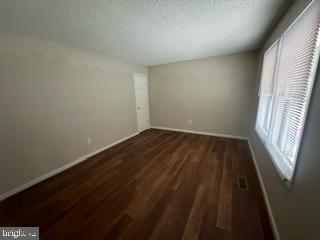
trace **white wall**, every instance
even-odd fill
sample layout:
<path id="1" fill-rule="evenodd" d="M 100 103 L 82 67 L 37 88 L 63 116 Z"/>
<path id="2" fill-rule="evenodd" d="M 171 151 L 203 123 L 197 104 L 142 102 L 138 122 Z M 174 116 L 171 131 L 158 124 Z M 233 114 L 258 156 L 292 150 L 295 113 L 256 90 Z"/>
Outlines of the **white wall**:
<path id="1" fill-rule="evenodd" d="M 78 159 L 80 157 L 136 132 L 136 115 L 133 82 L 133 72 L 146 73 L 148 69 L 144 66 L 118 61 L 104 56 L 40 40 L 0 31 L 0 137 L 0 195 L 18 186 Z M 92 145 L 87 144 L 87 137 L 92 137 Z"/>
<path id="2" fill-rule="evenodd" d="M 249 128 L 249 122 L 252 111 L 252 101 L 256 78 L 258 54 L 255 52 L 251 52 L 222 56 L 153 66 L 148 68 L 149 75 L 151 115 L 151 125 L 165 127 L 232 135 L 243 136 L 248 136 Z"/>

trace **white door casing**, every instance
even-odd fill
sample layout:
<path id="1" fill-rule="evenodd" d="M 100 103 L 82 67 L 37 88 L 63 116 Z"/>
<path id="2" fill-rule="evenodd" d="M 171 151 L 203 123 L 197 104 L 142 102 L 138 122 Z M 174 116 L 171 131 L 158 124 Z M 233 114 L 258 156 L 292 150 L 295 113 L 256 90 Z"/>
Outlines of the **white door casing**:
<path id="1" fill-rule="evenodd" d="M 150 128 L 149 106 L 148 87 L 148 82 L 147 75 L 143 74 L 134 73 L 134 82 L 135 96 L 136 104 L 137 122 L 137 126 L 138 132 L 141 132 L 145 130 Z"/>

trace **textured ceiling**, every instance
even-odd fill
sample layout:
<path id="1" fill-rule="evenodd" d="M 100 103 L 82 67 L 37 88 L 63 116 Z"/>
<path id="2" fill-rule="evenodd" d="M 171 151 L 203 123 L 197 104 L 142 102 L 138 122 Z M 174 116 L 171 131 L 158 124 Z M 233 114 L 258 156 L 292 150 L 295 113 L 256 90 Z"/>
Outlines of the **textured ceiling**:
<path id="1" fill-rule="evenodd" d="M 257 49 L 260 45 L 275 18 L 288 4 L 289 0 L 134 0 L 0 0 L 0 29 L 13 32 L 21 33 L 53 41 L 74 47 L 90 50 L 137 63 L 148 65 L 226 54 Z"/>

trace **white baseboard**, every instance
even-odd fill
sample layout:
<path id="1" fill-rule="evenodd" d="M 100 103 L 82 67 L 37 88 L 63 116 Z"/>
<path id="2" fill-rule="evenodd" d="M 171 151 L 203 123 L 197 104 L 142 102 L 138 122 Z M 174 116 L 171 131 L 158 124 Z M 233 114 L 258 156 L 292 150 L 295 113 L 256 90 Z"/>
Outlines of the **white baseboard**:
<path id="1" fill-rule="evenodd" d="M 247 139 L 254 164 L 258 177 L 258 178 L 265 202 L 267 209 L 268 215 L 271 222 L 271 224 L 274 236 L 276 240 L 280 240 L 280 236 L 274 219 L 273 214 L 265 188 L 260 171 L 258 167 L 257 161 L 251 144 L 250 139 Z"/>
<path id="2" fill-rule="evenodd" d="M 0 195 L 0 201 L 1 201 L 11 196 L 28 188 L 51 177 L 68 169 L 82 162 L 95 155 L 124 141 L 138 134 L 139 133 L 134 133 L 129 136 L 119 140 L 115 142 L 104 147 L 94 151 L 84 156 L 80 157 L 80 158 L 65 165 L 46 174 L 34 179 L 33 180 L 22 185 L 7 192 Z"/>
<path id="3" fill-rule="evenodd" d="M 156 129 L 166 130 L 179 132 L 183 132 L 196 134 L 205 135 L 221 137 L 228 138 L 239 139 L 243 140 L 247 140 L 248 138 L 243 136 L 231 135 L 226 134 L 212 133 L 207 132 L 197 131 L 182 129 L 171 128 L 165 127 L 155 126 L 151 126 L 151 128 Z"/>

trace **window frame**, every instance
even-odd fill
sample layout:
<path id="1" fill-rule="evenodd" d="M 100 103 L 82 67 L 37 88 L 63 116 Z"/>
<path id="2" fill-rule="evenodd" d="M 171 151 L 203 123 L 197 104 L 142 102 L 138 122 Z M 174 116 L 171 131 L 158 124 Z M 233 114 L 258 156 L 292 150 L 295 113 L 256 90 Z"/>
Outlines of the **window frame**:
<path id="1" fill-rule="evenodd" d="M 315 47 L 314 56 L 311 63 L 309 79 L 310 81 L 310 92 L 306 99 L 306 105 L 301 126 L 302 131 L 300 135 L 299 133 L 297 144 L 297 152 L 293 161 L 291 178 L 287 179 L 278 165 L 276 158 L 279 159 L 284 158 L 279 154 L 277 149 L 270 150 L 272 146 L 271 142 L 274 135 L 275 130 L 273 126 L 275 121 L 271 120 L 275 117 L 273 115 L 274 113 L 271 108 L 271 119 L 269 129 L 267 135 L 261 127 L 259 122 L 261 117 L 259 115 L 259 109 L 262 99 L 261 94 L 263 67 L 263 65 L 261 69 L 258 98 L 259 98 L 256 114 L 255 125 L 255 130 L 261 142 L 266 150 L 268 155 L 272 161 L 280 177 L 286 184 L 289 189 L 294 179 L 297 162 L 301 152 L 301 143 L 305 133 L 305 125 L 308 120 L 308 116 L 309 112 L 311 99 L 314 93 L 315 85 L 316 78 L 320 76 L 320 72 L 318 75 L 320 56 L 320 33 L 319 33 L 315 42 Z M 308 9 L 314 4 L 314 0 L 310 2 L 298 16 L 289 26 L 267 49 L 264 53 L 262 65 L 264 61 L 266 53 L 273 48 L 275 44 L 278 44 L 277 54 L 276 58 L 274 78 L 273 80 L 274 87 L 276 84 L 278 71 L 279 67 L 280 59 L 280 54 L 282 47 L 282 40 L 285 35 L 295 24 Z M 274 95 L 272 95 L 272 103 L 273 101 Z"/>

